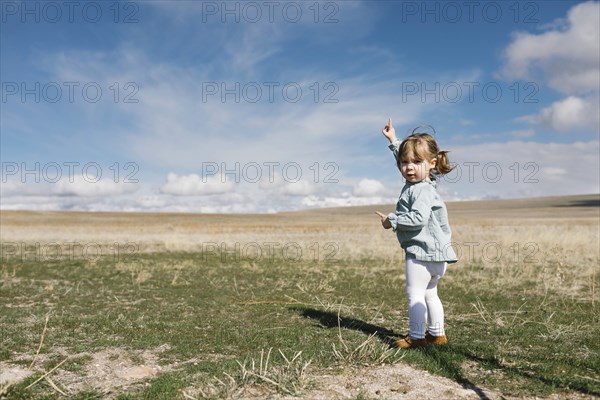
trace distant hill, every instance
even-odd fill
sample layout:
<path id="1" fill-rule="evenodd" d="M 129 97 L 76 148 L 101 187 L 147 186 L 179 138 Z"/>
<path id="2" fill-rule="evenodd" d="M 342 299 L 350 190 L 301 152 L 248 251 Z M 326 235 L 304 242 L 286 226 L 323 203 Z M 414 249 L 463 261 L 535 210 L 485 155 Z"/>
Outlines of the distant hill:
<path id="1" fill-rule="evenodd" d="M 453 211 L 474 210 L 501 210 L 530 209 L 554 207 L 585 207 L 600 208 L 600 194 L 586 194 L 582 195 L 541 197 L 532 197 L 513 199 L 491 200 L 451 201 L 445 202 L 449 210 Z M 394 204 L 373 204 L 375 205 L 363 206 L 336 207 L 312 209 L 299 211 L 294 213 L 319 213 L 323 212 L 334 213 L 349 213 L 351 214 L 367 212 L 377 208 L 389 208 Z"/>
<path id="2" fill-rule="evenodd" d="M 321 218 L 322 215 L 349 216 L 369 216 L 376 210 L 386 213 L 394 210 L 396 204 L 392 202 L 385 204 L 378 204 L 363 206 L 354 206 L 323 208 L 281 212 L 273 214 L 217 214 L 145 212 L 91 212 L 69 211 L 26 211 L 0 210 L 0 215 L 3 224 L 9 224 L 13 222 L 27 223 L 27 221 L 46 220 L 60 221 L 64 219 L 104 223 L 122 221 L 126 219 L 137 220 L 142 217 L 147 220 L 163 221 L 170 220 L 181 220 L 194 221 L 209 220 L 213 221 L 220 219 L 227 221 L 234 219 L 278 219 L 282 217 L 306 217 L 310 219 Z M 516 217 L 554 217 L 559 215 L 568 216 L 587 217 L 600 216 L 600 193 L 599 194 L 581 195 L 493 200 L 463 201 L 446 202 L 451 217 L 471 217 L 509 215 Z"/>
<path id="3" fill-rule="evenodd" d="M 592 194 L 590 195 L 580 195 L 525 198 L 494 200 L 461 201 L 447 202 L 449 213 L 455 216 L 468 217 L 469 215 L 478 216 L 486 214 L 503 214 L 508 213 L 516 215 L 535 217 L 561 214 L 568 211 L 581 215 L 600 215 L 600 194 Z M 319 214 L 356 215 L 372 213 L 376 210 L 384 212 L 390 212 L 394 210 L 396 204 L 379 204 L 375 205 L 342 207 L 313 209 L 279 214 L 305 214 L 310 215 Z"/>

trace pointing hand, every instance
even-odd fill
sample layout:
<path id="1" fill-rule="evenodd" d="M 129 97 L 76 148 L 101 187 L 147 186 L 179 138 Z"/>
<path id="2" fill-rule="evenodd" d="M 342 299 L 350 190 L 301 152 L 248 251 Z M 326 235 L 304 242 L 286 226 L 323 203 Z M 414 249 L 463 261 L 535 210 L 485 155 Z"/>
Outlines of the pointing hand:
<path id="1" fill-rule="evenodd" d="M 391 142 L 389 143 L 391 143 L 398 139 L 396 139 L 395 130 L 392 124 L 392 123 L 391 116 L 388 121 L 388 123 L 382 130 L 383 135 Z"/>
<path id="2" fill-rule="evenodd" d="M 393 227 L 392 226 L 391 223 L 386 215 L 378 211 L 375 211 L 376 214 L 380 217 L 382 225 L 385 229 L 389 229 Z"/>

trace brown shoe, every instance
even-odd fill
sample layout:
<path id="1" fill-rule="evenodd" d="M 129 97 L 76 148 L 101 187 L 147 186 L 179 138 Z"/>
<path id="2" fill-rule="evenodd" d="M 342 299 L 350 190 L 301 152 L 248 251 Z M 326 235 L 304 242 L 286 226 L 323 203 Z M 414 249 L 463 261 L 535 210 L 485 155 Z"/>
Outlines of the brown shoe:
<path id="1" fill-rule="evenodd" d="M 405 337 L 407 338 L 396 340 L 394 343 L 395 347 L 397 347 L 403 349 L 423 348 L 427 346 L 427 342 L 426 339 L 414 339 L 409 337 Z"/>
<path id="2" fill-rule="evenodd" d="M 426 339 L 427 344 L 435 345 L 439 345 L 439 346 L 447 344 L 448 341 L 445 335 L 439 336 L 434 336 L 432 335 L 428 332 L 426 332 L 425 341 Z"/>

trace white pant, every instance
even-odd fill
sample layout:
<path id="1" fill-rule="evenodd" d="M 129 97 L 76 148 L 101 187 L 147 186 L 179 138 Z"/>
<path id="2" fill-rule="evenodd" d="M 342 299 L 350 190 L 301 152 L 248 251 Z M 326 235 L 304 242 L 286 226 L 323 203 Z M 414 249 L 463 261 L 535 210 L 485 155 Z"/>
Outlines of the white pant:
<path id="1" fill-rule="evenodd" d="M 425 337 L 426 328 L 432 336 L 438 336 L 445 335 L 444 326 L 444 312 L 442 303 L 437 294 L 437 284 L 439 279 L 444 275 L 447 266 L 447 262 L 430 262 L 417 260 L 407 255 L 406 264 L 406 291 L 408 300 L 409 312 L 410 337 L 416 339 L 421 339 Z"/>

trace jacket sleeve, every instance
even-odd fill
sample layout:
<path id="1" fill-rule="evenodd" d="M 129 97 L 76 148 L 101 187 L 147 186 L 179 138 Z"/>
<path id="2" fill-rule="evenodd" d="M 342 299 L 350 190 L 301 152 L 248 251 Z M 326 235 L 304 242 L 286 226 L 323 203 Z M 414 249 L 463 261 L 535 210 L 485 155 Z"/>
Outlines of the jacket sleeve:
<path id="1" fill-rule="evenodd" d="M 401 144 L 399 140 L 398 139 L 388 145 L 388 148 L 392 151 L 395 158 L 396 159 L 397 159 L 399 150 L 400 143 Z"/>
<path id="2" fill-rule="evenodd" d="M 434 200 L 434 197 L 431 192 L 428 185 L 424 186 L 420 185 L 409 197 L 410 205 L 410 210 L 407 212 L 402 212 L 390 213 L 388 217 L 394 231 L 399 230 L 418 230 L 427 225 L 431 214 Z"/>

